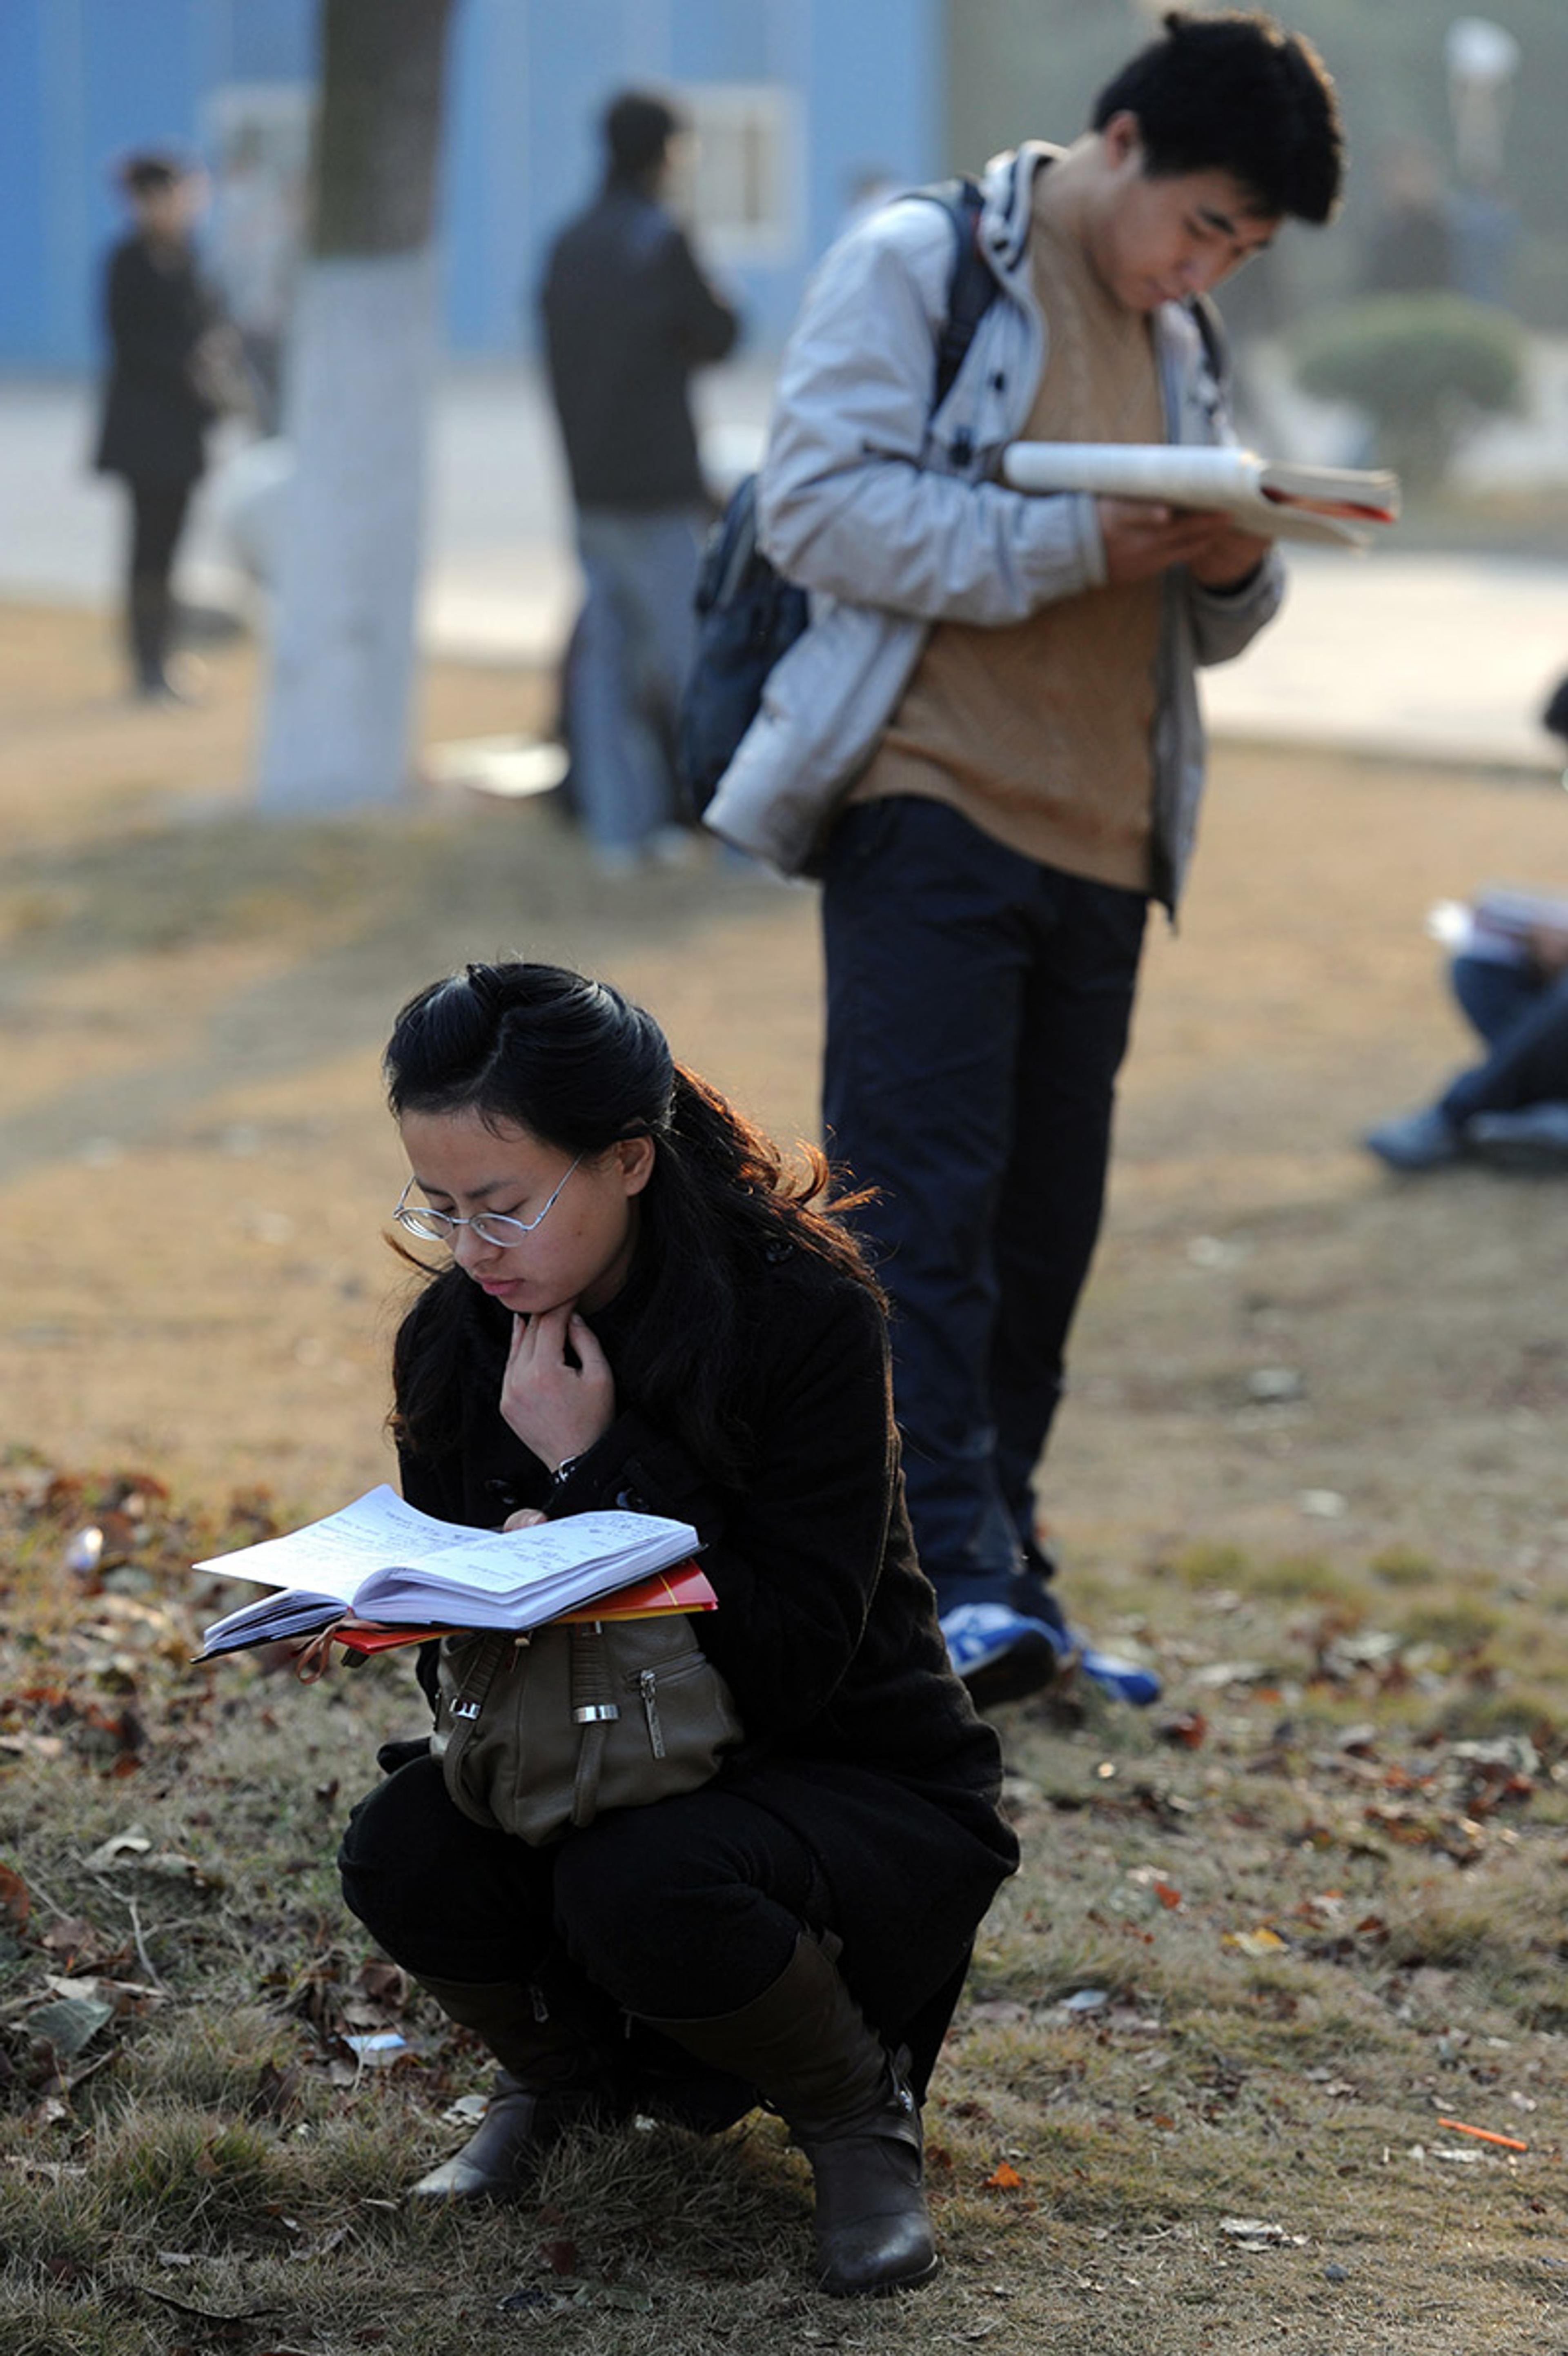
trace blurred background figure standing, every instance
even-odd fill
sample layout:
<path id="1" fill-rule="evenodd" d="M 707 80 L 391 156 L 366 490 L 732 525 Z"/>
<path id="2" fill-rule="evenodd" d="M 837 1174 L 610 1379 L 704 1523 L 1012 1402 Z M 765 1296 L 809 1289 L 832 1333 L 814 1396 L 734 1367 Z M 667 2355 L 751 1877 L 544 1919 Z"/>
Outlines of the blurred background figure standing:
<path id="1" fill-rule="evenodd" d="M 119 477 L 126 482 L 131 506 L 126 590 L 126 626 L 135 691 L 145 700 L 180 701 L 167 669 L 173 622 L 172 569 L 195 486 L 206 467 L 206 432 L 220 405 L 217 381 L 230 355 L 216 298 L 199 273 L 191 234 L 207 193 L 202 175 L 171 154 L 145 152 L 130 156 L 119 169 L 119 185 L 132 213 L 133 228 L 109 256 L 103 300 L 110 360 L 95 465 L 97 471 Z"/>
<path id="2" fill-rule="evenodd" d="M 858 169 L 852 175 L 846 188 L 844 209 L 838 234 L 843 237 L 874 213 L 908 191 L 908 184 L 883 165 L 870 165 Z"/>
<path id="3" fill-rule="evenodd" d="M 225 151 L 217 181 L 214 209 L 214 271 L 228 316 L 236 330 L 255 428 L 262 438 L 274 437 L 281 430 L 284 358 L 303 233 L 302 190 L 275 166 L 258 123 L 245 121 L 237 125 Z"/>
<path id="4" fill-rule="evenodd" d="M 596 200 L 567 225 L 551 250 L 541 297 L 549 379 L 565 450 L 586 593 L 565 663 L 564 704 L 573 798 L 603 873 L 618 874 L 688 849 L 673 762 L 675 711 L 693 651 L 693 601 L 708 502 L 688 392 L 693 370 L 725 358 L 737 339 L 738 315 L 705 275 L 665 199 L 684 126 L 673 109 L 656 95 L 628 91 L 612 101 L 602 120 L 607 170 Z"/>
<path id="5" fill-rule="evenodd" d="M 1402 140 L 1391 145 L 1381 156 L 1378 205 L 1364 245 L 1363 288 L 1367 294 L 1442 293 L 1450 288 L 1453 273 L 1450 213 L 1441 166 L 1432 149 L 1417 140 Z"/>
<path id="6" fill-rule="evenodd" d="M 1522 58 L 1520 45 L 1509 30 L 1487 18 L 1466 16 L 1450 24 L 1444 41 L 1457 177 L 1451 214 L 1454 285 L 1458 292 L 1477 302 L 1502 305 L 1509 300 L 1511 271 L 1520 237 L 1520 219 L 1506 188 L 1504 165 L 1505 139 Z"/>

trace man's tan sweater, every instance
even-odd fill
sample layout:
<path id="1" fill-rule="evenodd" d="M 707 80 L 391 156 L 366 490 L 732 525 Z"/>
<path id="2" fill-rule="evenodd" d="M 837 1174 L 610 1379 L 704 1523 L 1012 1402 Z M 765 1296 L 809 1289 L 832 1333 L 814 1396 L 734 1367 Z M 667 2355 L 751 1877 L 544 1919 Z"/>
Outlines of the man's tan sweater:
<path id="1" fill-rule="evenodd" d="M 1161 592 L 1158 581 L 1099 588 L 1044 606 L 1022 623 L 999 628 L 949 622 L 937 624 L 881 744 L 848 798 L 854 803 L 910 793 L 949 803 L 984 832 L 1029 857 L 1075 874 L 1136 890 L 1149 889 L 1153 728 Z M 1022 439 L 1159 442 L 1165 432 L 1149 321 L 1118 305 L 1092 271 L 1077 231 L 1069 197 L 1047 171 L 1036 183 L 1030 252 L 1035 288 L 1047 324 L 1047 360 Z"/>

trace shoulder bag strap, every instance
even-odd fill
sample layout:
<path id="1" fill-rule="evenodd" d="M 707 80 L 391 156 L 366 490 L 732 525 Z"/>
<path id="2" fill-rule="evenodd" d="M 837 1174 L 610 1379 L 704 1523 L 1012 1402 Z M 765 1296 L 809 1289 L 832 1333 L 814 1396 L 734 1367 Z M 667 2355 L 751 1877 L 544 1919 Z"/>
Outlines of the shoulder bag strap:
<path id="1" fill-rule="evenodd" d="M 575 1622 L 570 1624 L 570 1696 L 573 1720 L 581 1730 L 574 1788 L 572 1823 L 579 1827 L 592 1823 L 597 1812 L 597 1798 L 603 1757 L 611 1724 L 620 1717 L 619 1706 L 615 1697 L 602 1626 L 599 1622 Z"/>

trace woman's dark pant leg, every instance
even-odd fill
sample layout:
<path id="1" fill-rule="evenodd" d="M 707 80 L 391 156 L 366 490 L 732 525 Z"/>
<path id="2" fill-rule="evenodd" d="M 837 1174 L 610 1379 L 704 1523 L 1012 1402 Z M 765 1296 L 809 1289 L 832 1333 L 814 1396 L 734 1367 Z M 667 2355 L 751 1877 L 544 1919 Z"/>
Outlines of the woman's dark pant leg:
<path id="1" fill-rule="evenodd" d="M 392 1958 L 417 1976 L 464 1984 L 533 1979 L 551 1944 L 554 1849 L 534 1849 L 507 1835 L 473 1824 L 456 1808 L 446 1794 L 438 1761 L 413 1760 L 377 1786 L 352 1810 L 338 1858 L 345 1901 Z"/>
<path id="2" fill-rule="evenodd" d="M 555 1910 L 559 1931 L 576 1968 L 634 2016 L 656 2019 L 707 2018 L 733 2011 L 755 1998 L 784 1971 L 802 1928 L 832 1929 L 829 1895 L 807 1843 L 779 1818 L 748 1799 L 709 1787 L 645 1808 L 615 1812 L 565 1841 L 556 1854 Z"/>
<path id="3" fill-rule="evenodd" d="M 132 513 L 127 594 L 127 630 L 139 684 L 149 691 L 166 684 L 164 667 L 169 645 L 172 613 L 172 570 L 176 551 L 187 518 L 193 487 L 189 481 L 166 481 L 137 477 L 129 482 Z"/>
<path id="4" fill-rule="evenodd" d="M 532 1979 L 557 1940 L 566 1947 L 575 1972 L 632 2012 L 672 2015 L 729 2009 L 752 1997 L 781 1970 L 803 1925 L 830 1929 L 828 1894 L 805 1841 L 763 1808 L 719 1791 L 705 1790 L 641 1809 L 618 1811 L 543 1849 L 470 1823 L 450 1803 L 437 1762 L 424 1758 L 407 1764 L 371 1792 L 353 1811 L 338 1855 L 346 1902 L 391 1956 L 420 1976 L 469 1983 Z"/>

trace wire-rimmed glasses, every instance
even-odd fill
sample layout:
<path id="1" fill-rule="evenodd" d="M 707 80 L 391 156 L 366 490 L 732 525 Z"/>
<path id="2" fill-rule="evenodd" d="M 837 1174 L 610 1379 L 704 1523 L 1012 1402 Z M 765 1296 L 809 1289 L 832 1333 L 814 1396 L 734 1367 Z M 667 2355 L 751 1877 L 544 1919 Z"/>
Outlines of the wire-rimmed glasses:
<path id="1" fill-rule="evenodd" d="M 458 1230 L 467 1227 L 478 1239 L 499 1248 L 509 1248 L 537 1228 L 548 1215 L 583 1158 L 580 1154 L 570 1165 L 541 1209 L 532 1218 L 525 1220 L 508 1215 L 483 1212 L 465 1217 L 439 1211 L 421 1203 L 409 1204 L 408 1196 L 416 1181 L 411 1176 L 392 1215 L 405 1230 L 424 1240 L 453 1245 Z"/>

